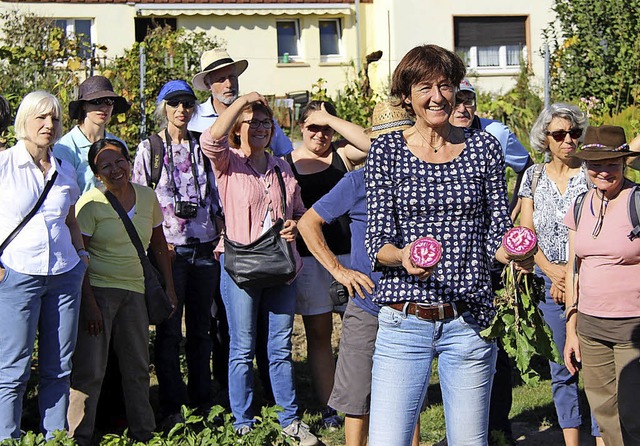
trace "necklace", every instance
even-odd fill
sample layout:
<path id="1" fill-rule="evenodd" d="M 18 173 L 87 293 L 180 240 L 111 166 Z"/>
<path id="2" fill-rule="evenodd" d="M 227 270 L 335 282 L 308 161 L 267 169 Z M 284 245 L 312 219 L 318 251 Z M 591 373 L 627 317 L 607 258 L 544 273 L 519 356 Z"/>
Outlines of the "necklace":
<path id="1" fill-rule="evenodd" d="M 433 146 L 426 137 L 422 133 L 417 125 L 414 125 L 415 128 L 426 143 L 433 149 L 434 153 L 438 153 L 438 150 L 444 146 L 449 141 L 447 141 L 452 129 L 452 125 L 449 125 L 449 129 L 447 134 L 444 138 L 444 140 L 441 144 L 437 146 Z"/>

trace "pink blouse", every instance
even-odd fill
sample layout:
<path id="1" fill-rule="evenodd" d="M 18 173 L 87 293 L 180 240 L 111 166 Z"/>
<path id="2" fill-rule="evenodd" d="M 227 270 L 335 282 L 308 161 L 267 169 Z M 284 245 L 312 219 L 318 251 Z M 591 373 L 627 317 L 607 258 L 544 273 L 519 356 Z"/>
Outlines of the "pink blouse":
<path id="1" fill-rule="evenodd" d="M 251 165 L 249 159 L 242 151 L 229 147 L 227 136 L 215 141 L 208 131 L 204 131 L 200 138 L 201 147 L 206 156 L 211 160 L 225 217 L 225 236 L 236 242 L 246 244 L 252 242 L 262 234 L 265 217 L 268 211 L 272 222 L 280 218 L 286 220 L 300 218 L 306 210 L 302 201 L 299 186 L 288 163 L 282 159 L 274 157 L 267 153 L 267 170 L 264 176 L 255 171 Z M 282 215 L 281 192 L 274 166 L 280 166 L 285 185 L 286 195 L 286 216 Z M 298 270 L 302 263 L 293 241 Z M 222 239 L 216 248 L 216 252 L 224 252 Z"/>
<path id="2" fill-rule="evenodd" d="M 596 224 L 599 205 L 592 188 L 587 194 L 584 200 L 579 224 L 574 239 L 575 255 L 581 260 L 579 279 L 579 311 L 588 315 L 605 318 L 623 318 L 640 316 L 640 282 L 636 279 L 640 273 L 640 238 L 630 242 L 627 236 L 632 229 L 627 212 L 630 189 L 623 190 L 616 199 L 608 203 L 601 231 L 597 238 L 593 238 L 592 233 Z M 575 206 L 571 205 L 563 221 L 569 229 L 576 230 L 576 226 L 573 214 Z"/>

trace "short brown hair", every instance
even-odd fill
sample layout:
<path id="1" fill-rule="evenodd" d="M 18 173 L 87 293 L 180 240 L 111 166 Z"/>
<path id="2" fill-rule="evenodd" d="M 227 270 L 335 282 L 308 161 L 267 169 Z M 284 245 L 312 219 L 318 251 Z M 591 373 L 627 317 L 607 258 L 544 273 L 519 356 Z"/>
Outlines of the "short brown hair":
<path id="1" fill-rule="evenodd" d="M 311 113 L 315 111 L 321 110 L 322 103 L 325 105 L 325 110 L 331 115 L 337 117 L 337 112 L 335 107 L 332 103 L 325 101 L 316 100 L 312 100 L 300 111 L 300 115 L 298 121 L 299 124 L 303 124 Z"/>
<path id="2" fill-rule="evenodd" d="M 411 105 L 405 103 L 403 99 L 409 97 L 411 93 L 411 87 L 417 83 L 439 77 L 443 77 L 450 81 L 456 88 L 465 76 L 466 72 L 465 64 L 459 56 L 452 52 L 436 45 L 429 44 L 418 46 L 409 51 L 402 59 L 394 71 L 391 84 L 391 95 L 399 99 L 403 107 L 411 114 L 415 114 Z"/>
<path id="3" fill-rule="evenodd" d="M 240 136 L 236 134 L 240 132 L 239 131 L 244 119 L 244 114 L 250 112 L 254 113 L 259 112 L 265 113 L 269 119 L 273 120 L 273 112 L 269 106 L 259 102 L 256 102 L 243 108 L 231 128 L 228 135 L 229 145 L 234 148 L 239 148 L 241 144 Z M 271 133 L 268 145 L 270 145 L 272 139 L 275 131 L 275 121 L 271 129 Z"/>

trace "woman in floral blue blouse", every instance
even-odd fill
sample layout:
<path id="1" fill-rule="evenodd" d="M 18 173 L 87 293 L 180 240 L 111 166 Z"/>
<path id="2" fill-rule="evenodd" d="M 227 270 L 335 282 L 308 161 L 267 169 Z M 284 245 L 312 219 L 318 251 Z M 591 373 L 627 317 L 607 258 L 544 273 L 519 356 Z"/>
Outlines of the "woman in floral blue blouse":
<path id="1" fill-rule="evenodd" d="M 140 143 L 135 159 L 132 177 L 132 182 L 154 186 L 164 216 L 163 229 L 171 254 L 173 275 L 178 304 L 174 315 L 157 327 L 155 346 L 155 363 L 158 377 L 161 418 L 167 419 L 165 424 L 172 424 L 179 420 L 181 404 L 188 404 L 207 413 L 212 403 L 210 362 L 212 345 L 210 334 L 210 313 L 215 290 L 219 285 L 220 266 L 213 253 L 218 237 L 214 217 L 218 209 L 215 182 L 209 161 L 202 153 L 198 143 L 187 130 L 187 125 L 194 113 L 197 99 L 191 87 L 184 80 L 172 80 L 165 84 L 158 95 L 156 115 L 164 125 L 158 133 Z M 179 356 L 182 333 L 182 320 L 185 311 L 186 337 L 186 356 L 188 372 L 188 386 L 186 390 L 181 374 Z M 163 152 L 161 173 L 158 179 L 153 178 L 151 164 L 152 144 L 161 147 Z"/>
<path id="2" fill-rule="evenodd" d="M 379 326 L 374 356 L 369 445 L 409 445 L 427 391 L 433 358 L 437 356 L 449 444 L 487 445 L 490 392 L 496 357 L 496 345 L 480 337 L 479 331 L 489 324 L 494 314 L 489 265 L 494 257 L 503 263 L 510 261 L 501 247 L 501 238 L 511 225 L 508 212 L 504 157 L 498 141 L 488 133 L 455 127 L 449 123 L 457 87 L 465 74 L 465 65 L 457 55 L 433 44 L 413 48 L 402 60 L 393 74 L 391 92 L 416 119 L 414 127 L 381 136 L 372 144 L 366 166 L 368 220 L 366 246 L 374 268 L 383 274 L 373 300 L 380 305 Z M 422 236 L 431 236 L 443 245 L 443 257 L 435 267 L 425 269 L 414 266 L 409 257 L 412 243 Z M 530 271 L 533 263 L 529 258 L 516 266 Z"/>

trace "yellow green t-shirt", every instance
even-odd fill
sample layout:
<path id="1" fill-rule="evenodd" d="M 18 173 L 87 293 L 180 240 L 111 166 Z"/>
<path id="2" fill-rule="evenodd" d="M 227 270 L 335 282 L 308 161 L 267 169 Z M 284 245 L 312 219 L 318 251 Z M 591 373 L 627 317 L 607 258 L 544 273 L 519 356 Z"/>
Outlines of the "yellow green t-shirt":
<path id="1" fill-rule="evenodd" d="M 88 272 L 91 285 L 96 287 L 117 288 L 144 293 L 144 281 L 143 270 L 137 252 L 118 215 L 102 192 L 98 188 L 93 188 L 83 194 L 76 204 L 77 219 L 82 233 L 91 238 L 87 248 L 91 256 Z M 159 226 L 163 220 L 163 215 L 154 191 L 149 187 L 133 184 L 136 196 L 135 205 L 135 213 L 132 219 L 133 223 L 145 249 L 149 244 L 153 228 Z"/>

